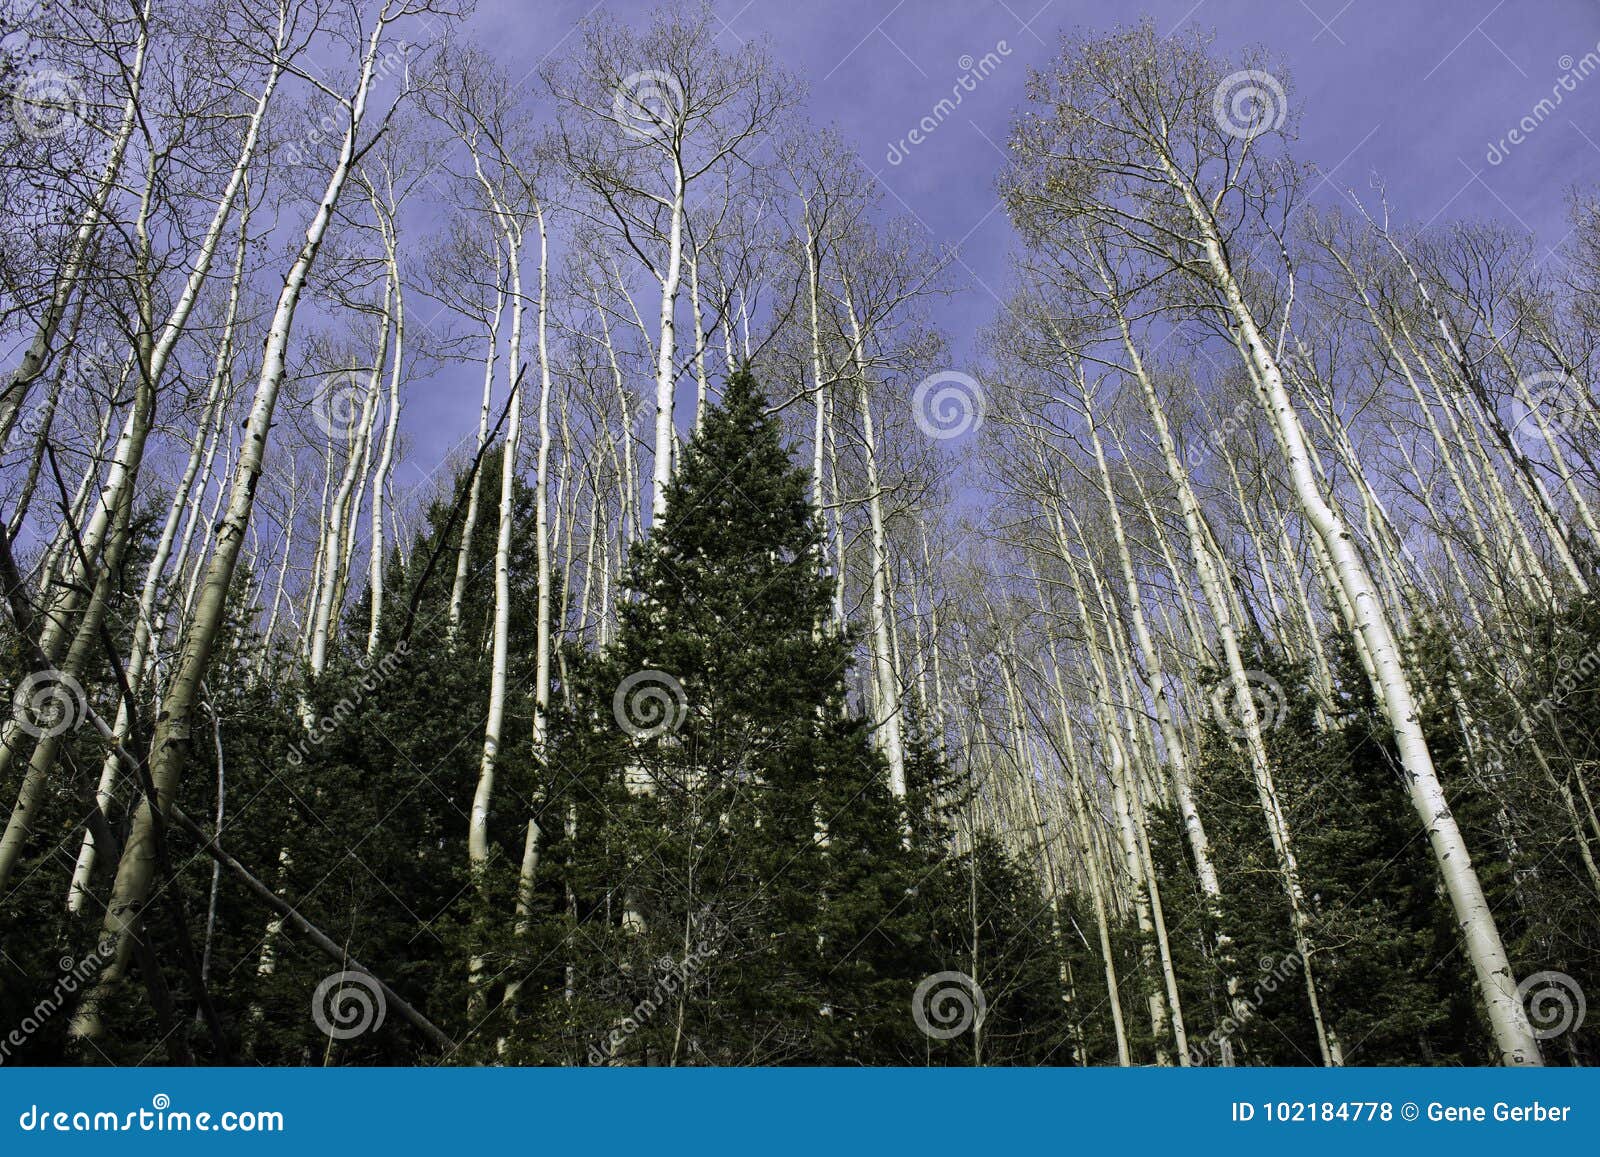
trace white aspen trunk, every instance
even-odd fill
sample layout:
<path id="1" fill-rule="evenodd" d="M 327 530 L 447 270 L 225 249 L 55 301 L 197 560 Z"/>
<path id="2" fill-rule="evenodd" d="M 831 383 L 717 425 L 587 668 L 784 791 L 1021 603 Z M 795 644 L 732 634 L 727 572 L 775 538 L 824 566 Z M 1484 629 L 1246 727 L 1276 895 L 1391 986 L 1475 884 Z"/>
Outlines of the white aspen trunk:
<path id="1" fill-rule="evenodd" d="M 661 281 L 662 288 L 655 388 L 654 452 L 652 510 L 657 522 L 665 511 L 666 489 L 673 473 L 673 452 L 675 439 L 674 408 L 676 379 L 675 352 L 675 316 L 683 258 L 683 220 L 685 209 L 686 182 L 681 157 L 674 153 L 674 184 L 669 210 L 668 257 Z"/>
<path id="2" fill-rule="evenodd" d="M 203 459 L 209 464 L 204 448 L 218 436 L 227 411 L 223 391 L 229 372 L 248 239 L 249 205 L 241 211 L 238 240 L 221 338 L 200 422 L 199 437 L 194 444 L 172 500 L 142 586 L 125 675 L 131 691 L 137 693 L 142 685 L 147 663 L 160 640 L 155 634 L 158 601 L 164 573 Z M 68 892 L 67 907 L 74 914 L 81 912 L 92 876 L 96 854 L 93 831 L 85 830 Z M 106 755 L 95 794 L 102 813 L 108 815 L 120 764 L 114 749 Z M 125 740 L 132 722 L 126 701 L 119 700 L 113 731 L 116 743 Z M 184 569 L 181 557 L 177 569 Z"/>
<path id="3" fill-rule="evenodd" d="M 1281 879 L 1291 910 L 1291 922 L 1323 1064 L 1332 1065 L 1335 1053 L 1321 1009 L 1297 863 L 1289 828 L 1282 810 L 1231 611 L 1222 568 L 1226 565 L 1220 554 L 1216 555 L 1192 486 L 1173 439 L 1167 419 L 1121 306 L 1114 296 L 1110 300 L 1134 380 L 1138 385 L 1170 479 L 1176 491 L 1192 557 L 1226 663 L 1243 739 Z M 1065 551 L 1065 529 L 1057 518 L 1056 532 Z M 1102 266 L 1109 291 L 1110 281 Z"/>
<path id="4" fill-rule="evenodd" d="M 1146 671 L 1178 808 L 1213 931 L 1218 961 L 1222 968 L 1229 1001 L 1236 1014 L 1242 1007 L 1232 953 L 1232 941 L 1223 926 L 1220 883 L 1212 858 L 1209 841 L 1194 798 L 1187 751 L 1177 729 L 1162 661 L 1144 614 L 1143 601 L 1090 395 L 1080 368 L 1077 377 L 1083 411 L 1110 521 L 1128 603 L 1129 617 Z M 1176 998 L 1176 983 L 1172 973 L 1169 950 L 1163 952 L 1172 1003 L 1181 1066 L 1191 1062 Z M 1143 854 L 1154 878 L 1147 842 Z M 1159 924 L 1165 941 L 1164 920 Z"/>
<path id="5" fill-rule="evenodd" d="M 822 357 L 819 291 L 819 260 L 808 205 L 804 216 L 809 338 L 814 409 L 814 434 L 812 450 L 812 501 L 819 518 L 823 517 L 825 507 L 823 495 L 824 465 L 824 441 L 826 404 Z"/>
<path id="6" fill-rule="evenodd" d="M 321 582 L 316 594 L 309 662 L 312 675 L 321 675 L 326 668 L 330 640 L 342 607 L 349 558 L 345 546 L 352 509 L 360 507 L 359 482 L 364 469 L 363 456 L 376 418 L 382 369 L 387 359 L 390 303 L 393 289 L 391 284 L 386 290 L 384 311 L 380 316 L 380 332 L 377 355 L 370 375 L 360 417 L 352 439 L 347 439 L 347 456 L 323 529 L 324 540 Z M 330 472 L 333 464 L 331 457 L 328 465 Z"/>
<path id="7" fill-rule="evenodd" d="M 687 251 L 690 279 L 690 293 L 691 313 L 695 327 L 695 341 L 692 358 L 693 369 L 696 381 L 696 403 L 693 429 L 697 435 L 701 430 L 706 408 L 709 403 L 709 384 L 705 362 L 706 336 L 702 315 L 699 276 L 699 249 L 692 244 Z"/>
<path id="8" fill-rule="evenodd" d="M 1131 1067 L 1132 1059 L 1122 1012 L 1119 981 L 1111 938 L 1107 901 L 1100 871 L 1094 863 L 1090 863 L 1085 871 L 1095 915 L 1104 976 L 1119 1066 Z M 1091 861 L 1096 859 L 1096 846 L 1088 821 L 1088 806 L 1084 796 L 1082 772 L 1076 755 L 1077 747 L 1059 664 L 1051 639 L 1051 665 L 1058 715 L 1063 731 L 1062 749 L 1067 759 L 1067 793 L 1082 856 Z"/>
<path id="9" fill-rule="evenodd" d="M 874 698 L 874 733 L 889 764 L 889 788 L 896 799 L 905 798 L 906 782 L 900 678 L 895 662 L 889 624 L 888 581 L 888 553 L 877 465 L 877 452 L 868 379 L 864 363 L 863 336 L 847 282 L 844 302 L 851 329 L 853 371 L 856 379 L 858 410 L 862 424 L 871 553 L 871 627 Z"/>
<path id="10" fill-rule="evenodd" d="M 1481 438 L 1479 420 L 1468 412 L 1469 402 L 1442 382 L 1402 318 L 1396 318 L 1397 325 L 1448 422 L 1450 437 L 1461 447 L 1463 467 L 1478 491 L 1487 496 L 1488 516 L 1497 536 L 1512 546 L 1512 560 L 1536 585 L 1541 602 L 1554 596 L 1554 581 L 1540 552 L 1535 547 L 1502 479 L 1500 469 Z M 1554 530 L 1539 511 L 1524 481 L 1518 476 L 1518 489 L 1532 509 L 1535 522 L 1550 541 L 1569 578 L 1579 590 L 1583 590 L 1583 576 L 1562 543 L 1555 541 Z"/>
<path id="11" fill-rule="evenodd" d="M 549 454 L 551 442 L 550 421 L 551 371 L 547 339 L 549 250 L 545 219 L 542 208 L 535 203 L 534 212 L 540 243 L 539 293 L 537 312 L 537 354 L 540 372 L 535 489 L 535 555 L 537 568 L 535 686 L 533 720 L 533 756 L 539 781 L 535 788 L 535 800 L 542 799 L 545 785 L 551 677 L 552 560 L 548 486 Z M 520 869 L 518 895 L 519 932 L 526 935 L 526 919 L 534 890 L 541 832 L 534 817 L 528 819 L 524 856 Z M 513 988 L 506 998 L 509 1002 L 516 992 Z M 497 585 L 500 578 L 497 556 Z"/>
<path id="12" fill-rule="evenodd" d="M 601 319 L 603 339 L 618 407 L 620 426 L 620 452 L 622 492 L 619 507 L 619 522 L 624 531 L 623 545 L 630 546 L 640 535 L 640 519 L 638 513 L 638 476 L 634 446 L 634 413 L 614 347 L 607 312 L 596 304 Z"/>
<path id="13" fill-rule="evenodd" d="M 370 657 L 376 654 L 384 607 L 385 567 L 385 491 L 391 475 L 401 402 L 400 397 L 404 347 L 404 289 L 399 266 L 395 228 L 391 220 L 383 229 L 390 283 L 393 287 L 392 327 L 393 333 L 386 422 L 379 459 L 371 481 L 369 580 L 370 617 L 366 653 Z"/>
<path id="14" fill-rule="evenodd" d="M 1029 731 L 1012 658 L 1013 643 L 1000 651 L 1002 682 L 1013 731 L 1013 749 L 1016 753 L 1030 821 L 1029 829 L 1034 833 L 1032 842 L 1050 914 L 1052 942 L 1058 952 L 1058 972 L 1063 1003 L 1070 1007 L 1070 982 L 1058 891 L 1059 879 L 1051 849 L 1048 829 L 1037 796 L 1032 758 L 1024 760 L 1021 752 L 1032 749 L 1027 739 Z M 999 629 L 991 611 L 990 616 L 997 633 Z"/>
<path id="15" fill-rule="evenodd" d="M 1130 774 L 1128 778 L 1130 808 L 1139 857 L 1147 888 L 1167 1005 L 1179 1067 L 1188 1067 L 1192 1062 L 1161 892 L 1149 840 L 1149 823 L 1144 801 L 1147 796 L 1159 796 L 1159 786 L 1155 779 L 1157 766 L 1155 754 L 1146 729 L 1139 727 L 1131 707 L 1124 717 L 1129 733 Z M 1102 577 L 1094 569 L 1094 578 L 1107 625 L 1106 637 L 1114 662 L 1118 688 L 1125 703 L 1136 704 L 1130 684 L 1134 664 L 1118 634 L 1111 629 L 1111 617 Z M 1139 775 L 1139 763 L 1144 765 L 1147 775 Z"/>
<path id="16" fill-rule="evenodd" d="M 1507 429 L 1485 393 L 1477 371 L 1459 341 L 1453 325 L 1434 301 L 1425 282 L 1402 247 L 1385 231 L 1379 232 L 1405 268 L 1424 303 L 1432 314 L 1441 337 L 1449 351 L 1453 375 L 1476 405 L 1482 425 L 1493 434 L 1517 476 L 1524 481 L 1533 494 L 1537 509 L 1541 511 L 1558 551 L 1574 573 L 1575 583 L 1581 592 L 1588 593 L 1588 581 L 1572 558 L 1577 541 L 1564 515 L 1553 499 L 1534 465 Z M 1527 1022 L 1524 1009 L 1522 1020 Z"/>
<path id="17" fill-rule="evenodd" d="M 1423 417 L 1440 462 L 1444 467 L 1460 502 L 1475 547 L 1487 567 L 1498 555 L 1498 551 L 1491 550 L 1481 514 L 1473 494 L 1463 479 L 1452 442 L 1444 436 L 1432 407 L 1425 397 L 1408 358 L 1400 349 L 1390 328 L 1384 324 L 1365 282 L 1335 246 L 1326 248 L 1341 268 L 1362 302 L 1370 322 L 1384 349 L 1398 368 L 1418 411 Z M 1513 549 L 1513 574 L 1525 599 L 1533 597 L 1528 573 Z"/>
<path id="18" fill-rule="evenodd" d="M 501 214 L 510 262 L 511 323 L 508 368 L 511 397 L 502 457 L 494 569 L 494 608 L 491 644 L 491 681 L 479 774 L 469 816 L 468 839 L 468 864 L 480 892 L 486 895 L 485 871 L 490 857 L 489 820 L 503 725 L 508 666 L 511 601 L 510 562 L 516 465 L 520 440 L 522 392 L 520 388 L 522 324 L 525 305 L 521 279 L 522 232 L 507 214 Z M 485 1005 L 485 960 L 475 952 L 469 960 L 469 1011 L 479 1020 Z"/>
<path id="19" fill-rule="evenodd" d="M 1182 195 L 1203 241 L 1207 263 L 1259 384 L 1261 400 L 1282 441 L 1296 495 L 1313 530 L 1332 557 L 1338 580 L 1355 614 L 1346 625 L 1365 640 L 1377 674 L 1373 688 L 1394 730 L 1414 806 L 1423 824 L 1448 891 L 1503 1062 L 1509 1065 L 1542 1065 L 1542 1056 L 1522 1002 L 1494 918 L 1435 770 L 1415 699 L 1391 628 L 1369 574 L 1342 519 L 1325 500 L 1312 471 L 1302 429 L 1278 365 L 1239 286 L 1210 213 L 1191 185 L 1163 155 L 1161 161 L 1169 180 Z"/>
<path id="20" fill-rule="evenodd" d="M 43 372 L 53 342 L 68 307 L 111 196 L 117 186 L 127 149 L 139 120 L 139 108 L 144 70 L 147 62 L 153 0 L 144 0 L 137 17 L 137 38 L 127 72 L 129 90 L 99 178 L 74 233 L 62 265 L 55 278 L 50 301 L 19 366 L 0 393 L 0 452 L 5 448 L 32 383 Z"/>
<path id="21" fill-rule="evenodd" d="M 51 378 L 45 400 L 41 406 L 35 424 L 34 442 L 26 475 L 18 491 L 6 529 L 10 538 L 14 540 L 26 522 L 43 468 L 47 450 L 52 444 L 51 439 L 61 397 L 70 369 L 69 359 L 61 358 Z M 76 347 L 81 330 L 87 299 L 84 295 L 78 295 L 65 340 L 65 347 L 70 350 Z"/>
<path id="22" fill-rule="evenodd" d="M 119 509 L 114 513 L 104 561 L 72 637 L 71 644 L 59 665 L 61 680 L 75 683 L 91 656 L 100 650 L 100 631 L 111 603 L 118 566 L 128 543 L 133 498 L 131 486 L 119 491 Z M 30 834 L 34 815 L 43 802 L 46 786 L 62 745 L 63 734 L 51 728 L 40 735 L 23 774 L 16 801 L 0 839 L 0 895 L 6 892 Z M 147 388 L 141 387 L 141 401 L 136 407 L 142 414 L 140 425 L 148 429 L 153 403 Z"/>
<path id="23" fill-rule="evenodd" d="M 336 161 L 295 260 L 288 271 L 271 320 L 254 401 L 244 429 L 245 434 L 228 507 L 208 569 L 205 585 L 156 723 L 150 770 L 158 807 L 169 809 L 188 760 L 196 701 L 224 615 L 226 599 L 253 506 L 277 397 L 285 372 L 286 353 L 296 308 L 351 170 L 383 32 L 391 18 L 388 0 L 376 19 L 361 61 L 359 77 L 348 104 L 349 120 Z M 73 1017 L 72 1036 L 92 1040 L 102 1034 L 100 1008 L 125 981 L 133 958 L 133 936 L 155 872 L 155 815 L 148 797 L 140 802 L 121 856 L 103 924 L 102 944 L 109 939 L 112 956 Z"/>
<path id="24" fill-rule="evenodd" d="M 1113 704 L 1109 680 L 1100 652 L 1097 632 L 1075 560 L 1064 537 L 1060 538 L 1061 561 L 1070 578 L 1086 650 L 1094 676 L 1094 693 L 1098 708 L 1095 715 L 1105 749 L 1107 772 L 1112 788 L 1113 812 L 1124 870 L 1123 878 L 1139 927 L 1141 968 L 1147 979 L 1146 1000 L 1157 1065 L 1164 1067 L 1172 1063 L 1165 1044 L 1169 1028 L 1166 1005 L 1155 983 L 1149 980 L 1158 969 L 1155 925 L 1150 902 L 1149 881 L 1140 855 L 1130 795 L 1130 769 L 1121 736 L 1121 716 Z M 1059 513 L 1055 514 L 1056 525 L 1061 526 Z"/>
<path id="25" fill-rule="evenodd" d="M 460 628 L 474 536 L 479 514 L 482 471 L 475 470 L 468 484 L 468 499 L 458 546 L 455 572 L 449 601 L 447 637 L 453 647 Z M 499 265 L 500 247 L 496 247 L 496 289 L 494 309 L 487 323 L 487 347 L 484 359 L 483 388 L 473 460 L 480 462 L 488 438 L 495 370 L 498 358 L 499 332 L 506 295 Z"/>

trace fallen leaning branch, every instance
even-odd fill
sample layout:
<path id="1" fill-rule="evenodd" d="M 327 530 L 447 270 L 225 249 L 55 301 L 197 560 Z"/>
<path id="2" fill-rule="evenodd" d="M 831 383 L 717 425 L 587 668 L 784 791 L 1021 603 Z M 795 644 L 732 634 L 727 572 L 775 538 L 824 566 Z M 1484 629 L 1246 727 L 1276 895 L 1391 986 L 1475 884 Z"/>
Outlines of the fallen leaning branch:
<path id="1" fill-rule="evenodd" d="M 394 990 L 275 893 L 231 855 L 174 803 L 168 816 L 201 845 L 202 849 L 242 882 L 246 888 L 307 936 L 314 945 L 345 969 L 358 971 L 372 978 L 391 1007 L 443 1051 L 454 1050 L 455 1042 Z M 0 584 L 31 670 L 47 671 L 53 668 L 37 642 L 37 613 L 29 600 L 12 552 L 10 539 L 0 525 Z M 138 783 L 148 776 L 148 769 L 130 752 L 100 715 L 85 701 L 83 708 L 85 719 L 100 733 L 125 771 Z"/>
<path id="2" fill-rule="evenodd" d="M 325 954 L 345 968 L 365 974 L 378 986 L 389 1006 L 442 1050 L 453 1050 L 456 1046 L 454 1041 L 370 970 L 308 920 L 217 843 L 216 839 L 195 822 L 177 805 L 173 803 L 169 814 L 174 823 L 198 842 L 204 851 L 231 873 L 265 904 L 302 932 Z"/>

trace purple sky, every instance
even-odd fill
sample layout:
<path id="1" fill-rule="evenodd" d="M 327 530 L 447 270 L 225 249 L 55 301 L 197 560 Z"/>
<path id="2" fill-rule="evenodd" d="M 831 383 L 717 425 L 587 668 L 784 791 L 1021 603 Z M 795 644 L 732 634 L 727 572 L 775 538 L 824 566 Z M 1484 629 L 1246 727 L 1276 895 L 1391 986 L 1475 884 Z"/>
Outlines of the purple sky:
<path id="1" fill-rule="evenodd" d="M 1164 34 L 1191 23 L 1214 29 L 1224 52 L 1259 42 L 1287 64 L 1301 130 L 1296 155 L 1330 176 L 1313 199 L 1328 203 L 1350 187 L 1371 201 L 1371 175 L 1382 176 L 1397 220 L 1418 222 L 1491 217 L 1534 234 L 1542 250 L 1565 239 L 1564 198 L 1570 187 L 1600 184 L 1600 16 L 1592 0 L 1183 0 L 1126 6 L 1083 0 L 719 0 L 723 44 L 769 36 L 774 55 L 808 84 L 811 119 L 835 126 L 857 149 L 887 190 L 886 205 L 921 222 L 933 244 L 961 243 L 963 292 L 937 309 L 958 367 L 970 357 L 973 336 L 997 310 L 1013 237 L 994 188 L 1010 118 L 1022 100 L 1027 71 L 1056 56 L 1061 32 L 1151 16 Z M 597 6 L 588 2 L 483 0 L 467 31 L 516 68 L 568 50 L 576 23 Z M 439 433 L 468 430 L 478 388 L 475 370 L 449 367 L 414 388 L 410 421 L 414 468 L 436 464 Z M 925 141 L 894 165 L 887 154 L 957 83 L 968 62 L 995 51 L 1003 40 L 1009 54 Z M 1592 68 L 1526 138 L 1494 165 L 1486 156 L 1569 73 Z M 642 1 L 604 5 L 625 22 L 644 24 L 653 6 Z"/>

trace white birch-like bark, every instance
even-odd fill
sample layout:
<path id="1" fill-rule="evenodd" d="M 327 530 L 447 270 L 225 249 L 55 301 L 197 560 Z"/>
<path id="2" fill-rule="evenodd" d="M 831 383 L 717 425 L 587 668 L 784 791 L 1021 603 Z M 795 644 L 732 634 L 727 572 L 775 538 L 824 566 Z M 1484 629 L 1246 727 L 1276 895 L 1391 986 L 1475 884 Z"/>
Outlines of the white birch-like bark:
<path id="1" fill-rule="evenodd" d="M 1263 404 L 1281 439 L 1295 492 L 1311 528 L 1332 557 L 1338 581 L 1353 612 L 1347 628 L 1362 636 L 1376 670 L 1374 689 L 1394 730 L 1414 808 L 1424 826 L 1451 901 L 1504 1064 L 1542 1064 L 1542 1058 L 1490 908 L 1436 772 L 1415 699 L 1392 628 L 1367 569 L 1341 516 L 1329 505 L 1313 473 L 1300 421 L 1285 387 L 1283 374 L 1239 285 L 1211 212 L 1193 185 L 1164 154 L 1158 159 L 1171 184 L 1180 193 L 1203 243 L 1206 262 L 1238 334 L 1239 344 L 1254 371 Z"/>
<path id="2" fill-rule="evenodd" d="M 335 161 L 303 241 L 285 277 L 270 323 L 254 400 L 244 428 L 244 440 L 231 491 L 227 514 L 218 532 L 202 592 L 157 719 L 150 764 L 156 806 L 168 810 L 188 762 L 196 701 L 224 615 L 228 592 L 252 510 L 285 365 L 291 329 L 300 298 L 358 154 L 358 135 L 363 125 L 383 34 L 395 16 L 395 0 L 384 0 L 365 45 L 355 85 L 345 104 L 348 120 Z M 148 797 L 140 802 L 120 859 L 102 927 L 103 942 L 109 942 L 112 956 L 75 1014 L 71 1028 L 73 1037 L 92 1039 L 102 1034 L 100 1009 L 125 982 L 133 957 L 133 940 L 155 871 L 156 817 Z"/>

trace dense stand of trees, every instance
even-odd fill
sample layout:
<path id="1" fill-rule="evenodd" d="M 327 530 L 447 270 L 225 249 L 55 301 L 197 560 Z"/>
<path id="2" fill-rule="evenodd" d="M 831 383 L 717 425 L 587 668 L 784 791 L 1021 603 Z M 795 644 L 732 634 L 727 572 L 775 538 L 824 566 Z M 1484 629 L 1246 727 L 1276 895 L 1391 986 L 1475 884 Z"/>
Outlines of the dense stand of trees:
<path id="1" fill-rule="evenodd" d="M 1397 223 L 1378 190 L 1321 196 L 1293 147 L 1294 90 L 1282 65 L 1146 26 L 1064 40 L 1019 107 L 998 184 L 1018 237 L 1011 282 L 970 366 L 952 366 L 936 302 L 971 289 L 887 207 L 842 139 L 807 120 L 802 88 L 758 43 L 723 47 L 710 9 L 668 6 L 637 27 L 593 16 L 533 75 L 476 46 L 451 0 L 93 0 L 39 8 L 1 43 L 0 333 L 12 358 L 0 387 L 0 663 L 11 704 L 0 739 L 0 1059 L 55 1063 L 998 1064 L 1586 1064 L 1600 1052 L 1582 995 L 1600 987 L 1600 519 L 1600 412 L 1592 388 L 1600 336 L 1600 207 L 1579 189 L 1559 261 L 1501 222 Z"/>

